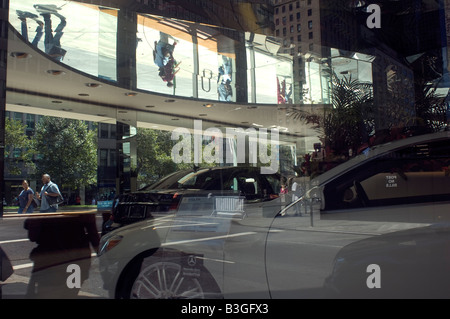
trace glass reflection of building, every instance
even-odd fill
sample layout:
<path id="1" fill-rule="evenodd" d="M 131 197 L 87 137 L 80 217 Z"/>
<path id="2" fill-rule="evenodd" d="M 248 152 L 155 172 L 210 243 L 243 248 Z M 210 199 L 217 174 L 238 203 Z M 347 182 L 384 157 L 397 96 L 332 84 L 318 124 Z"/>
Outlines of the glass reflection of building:
<path id="1" fill-rule="evenodd" d="M 331 105 L 331 71 L 339 77 L 347 77 L 372 84 L 377 114 L 377 130 L 387 129 L 414 117 L 418 77 L 428 83 L 440 79 L 447 67 L 447 42 L 441 39 L 447 23 L 445 17 L 447 1 L 357 1 L 305 0 L 241 1 L 225 3 L 218 0 L 191 0 L 182 2 L 147 0 L 127 2 L 109 6 L 107 1 L 74 1 L 61 3 L 51 0 L 45 2 L 67 19 L 60 45 L 66 52 L 61 62 L 51 60 L 45 53 L 45 37 L 40 38 L 36 49 L 24 41 L 18 11 L 29 12 L 37 16 L 27 19 L 28 40 L 35 39 L 41 16 L 35 9 L 32 1 L 11 1 L 2 8 L 2 22 L 12 27 L 2 29 L 2 41 L 8 41 L 8 52 L 2 44 L 3 65 L 0 80 L 4 82 L 0 99 L 2 124 L 6 111 L 24 115 L 25 122 L 30 116 L 47 115 L 80 118 L 97 123 L 99 128 L 98 171 L 98 196 L 108 201 L 113 193 L 135 189 L 136 129 L 140 127 L 170 131 L 177 127 L 193 128 L 193 120 L 202 119 L 205 128 L 263 128 L 279 130 L 283 161 L 281 166 L 286 173 L 291 173 L 299 158 L 312 151 L 319 140 L 314 130 L 289 117 L 292 106 L 301 109 Z M 167 72 L 174 72 L 172 87 L 160 76 L 161 68 L 154 62 L 159 40 L 173 46 L 174 68 Z M 369 29 L 366 24 L 368 13 L 365 9 L 371 2 L 383 6 L 381 29 Z M 392 118 L 392 104 L 402 109 L 398 118 Z M 64 101 L 60 109 L 49 102 L 53 97 Z M 21 178 L 6 177 L 2 168 L 2 179 L 17 182 Z M 53 15 L 54 29 L 60 21 Z"/>

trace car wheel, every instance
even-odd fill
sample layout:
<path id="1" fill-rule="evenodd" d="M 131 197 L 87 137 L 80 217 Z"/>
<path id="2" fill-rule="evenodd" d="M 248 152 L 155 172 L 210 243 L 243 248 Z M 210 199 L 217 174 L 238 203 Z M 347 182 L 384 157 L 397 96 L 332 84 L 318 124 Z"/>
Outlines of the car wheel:
<path id="1" fill-rule="evenodd" d="M 144 267 L 141 270 L 142 260 L 129 268 L 128 273 L 124 278 L 124 285 L 119 297 L 125 299 L 213 299 L 222 298 L 219 288 L 214 279 L 203 266 L 195 275 L 185 270 L 180 264 L 173 262 L 156 262 Z"/>

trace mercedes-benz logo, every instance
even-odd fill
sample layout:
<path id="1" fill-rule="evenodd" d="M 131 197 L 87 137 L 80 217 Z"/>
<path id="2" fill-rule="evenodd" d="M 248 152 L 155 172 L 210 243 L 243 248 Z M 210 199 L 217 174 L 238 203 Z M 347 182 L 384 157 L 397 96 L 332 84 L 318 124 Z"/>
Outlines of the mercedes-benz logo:
<path id="1" fill-rule="evenodd" d="M 188 258 L 188 265 L 191 267 L 195 266 L 197 262 L 196 260 L 196 256 L 192 255 L 191 254 Z"/>

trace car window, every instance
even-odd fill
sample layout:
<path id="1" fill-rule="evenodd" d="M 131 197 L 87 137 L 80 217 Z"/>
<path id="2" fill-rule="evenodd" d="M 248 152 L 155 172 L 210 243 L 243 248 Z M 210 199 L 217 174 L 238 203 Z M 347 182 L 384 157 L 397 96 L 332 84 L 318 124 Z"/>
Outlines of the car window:
<path id="1" fill-rule="evenodd" d="M 344 175 L 325 187 L 326 209 L 336 209 L 405 204 L 448 200 L 450 192 L 450 178 L 448 169 L 450 164 L 450 148 L 448 140 L 443 142 L 426 143 L 409 147 L 389 153 L 370 162 Z"/>
<path id="2" fill-rule="evenodd" d="M 165 177 L 159 181 L 153 184 L 144 187 L 140 190 L 162 189 L 166 189 L 177 188 L 179 180 L 181 180 L 194 173 L 190 170 L 186 171 L 181 171 L 173 173 Z"/>
<path id="3" fill-rule="evenodd" d="M 281 186 L 280 178 L 278 174 L 267 174 L 262 177 L 267 181 L 267 183 L 265 189 L 267 189 L 267 193 L 270 194 L 278 194 L 280 190 Z"/>

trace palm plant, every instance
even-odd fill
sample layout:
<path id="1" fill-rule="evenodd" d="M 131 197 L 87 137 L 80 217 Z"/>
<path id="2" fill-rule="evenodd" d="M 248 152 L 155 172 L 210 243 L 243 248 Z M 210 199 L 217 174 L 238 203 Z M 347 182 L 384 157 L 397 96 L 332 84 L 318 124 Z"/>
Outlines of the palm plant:
<path id="1" fill-rule="evenodd" d="M 340 155 L 348 156 L 350 149 L 354 154 L 362 144 L 368 142 L 369 136 L 373 134 L 375 122 L 373 112 L 373 97 L 372 84 L 362 82 L 351 77 L 338 77 L 334 72 L 331 76 L 331 95 L 332 104 L 320 111 L 312 111 L 312 112 L 296 109 L 292 110 L 291 116 L 295 119 L 302 120 L 307 124 L 313 124 L 319 135 L 319 137 L 327 150 L 335 155 Z"/>

